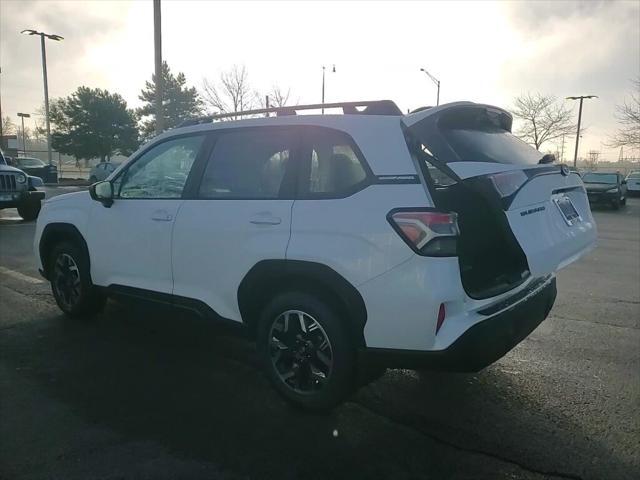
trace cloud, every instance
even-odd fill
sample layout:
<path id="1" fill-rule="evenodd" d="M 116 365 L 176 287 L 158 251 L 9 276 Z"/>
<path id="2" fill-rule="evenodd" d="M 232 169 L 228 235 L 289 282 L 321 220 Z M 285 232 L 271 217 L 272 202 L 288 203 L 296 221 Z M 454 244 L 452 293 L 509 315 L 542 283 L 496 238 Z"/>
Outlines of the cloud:
<path id="1" fill-rule="evenodd" d="M 510 2 L 506 8 L 512 24 L 522 41 L 522 49 L 518 54 L 505 63 L 501 77 L 501 87 L 515 95 L 528 91 L 552 94 L 562 98 L 569 95 L 598 95 L 599 99 L 589 101 L 584 108 L 584 120 L 590 131 L 585 135 L 583 152 L 592 149 L 607 151 L 602 143 L 616 126 L 614 115 L 615 105 L 621 103 L 631 88 L 630 80 L 636 77 L 640 70 L 640 4 L 636 2 L 595 2 Z M 616 153 L 609 151 L 608 156 L 613 157 Z"/>
<path id="2" fill-rule="evenodd" d="M 65 39 L 60 42 L 47 40 L 46 45 L 50 97 L 67 95 L 82 83 L 97 87 L 103 77 L 101 71 L 87 71 L 85 59 L 94 44 L 104 42 L 112 35 L 117 35 L 123 24 L 122 18 L 128 7 L 126 3 L 60 2 L 46 2 L 2 0 L 0 4 L 0 60 L 2 68 L 2 87 L 3 115 L 13 116 L 18 111 L 32 111 L 43 103 L 41 53 L 39 37 L 19 34 L 22 29 L 33 29 L 61 35 Z"/>

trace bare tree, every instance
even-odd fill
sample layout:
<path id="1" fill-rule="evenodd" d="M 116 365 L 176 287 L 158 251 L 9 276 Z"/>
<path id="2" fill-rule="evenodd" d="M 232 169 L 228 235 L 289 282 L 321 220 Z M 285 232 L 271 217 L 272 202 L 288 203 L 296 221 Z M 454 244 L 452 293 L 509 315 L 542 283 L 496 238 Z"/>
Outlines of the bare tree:
<path id="1" fill-rule="evenodd" d="M 277 107 L 283 107 L 288 105 L 291 93 L 289 88 L 285 91 L 278 86 L 274 85 L 268 94 L 270 106 Z"/>
<path id="2" fill-rule="evenodd" d="M 572 120 L 572 111 L 562 103 L 558 103 L 555 96 L 537 93 L 533 95 L 529 93 L 518 97 L 514 101 L 513 115 L 520 120 L 520 128 L 514 133 L 521 139 L 539 149 L 545 142 L 555 140 L 565 135 L 569 135 L 575 132 L 575 125 Z"/>
<path id="3" fill-rule="evenodd" d="M 203 84 L 201 95 L 205 104 L 209 107 L 216 113 L 233 113 L 254 108 L 258 103 L 258 95 L 250 86 L 246 67 L 234 65 L 230 70 L 221 73 L 218 83 L 205 78 Z"/>
<path id="4" fill-rule="evenodd" d="M 640 148 L 640 76 L 632 81 L 634 87 L 630 99 L 626 99 L 622 105 L 617 105 L 615 115 L 620 127 L 616 133 L 609 141 L 607 145 L 611 147 L 618 147 L 629 146 L 635 148 Z"/>
<path id="5" fill-rule="evenodd" d="M 601 152 L 599 151 L 591 150 L 587 152 L 587 157 L 584 162 L 585 166 L 588 170 L 595 170 L 597 166 L 599 158 Z"/>
<path id="6" fill-rule="evenodd" d="M 14 134 L 15 132 L 16 127 L 14 123 L 9 116 L 6 116 L 1 118 L 2 124 L 2 129 L 3 135 L 7 135 Z"/>

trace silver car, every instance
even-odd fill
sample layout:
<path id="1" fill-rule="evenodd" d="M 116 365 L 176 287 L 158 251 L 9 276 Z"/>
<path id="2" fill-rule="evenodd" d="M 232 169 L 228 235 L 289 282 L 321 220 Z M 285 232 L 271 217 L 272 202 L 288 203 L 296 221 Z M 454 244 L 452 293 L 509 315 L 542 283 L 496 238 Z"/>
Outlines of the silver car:
<path id="1" fill-rule="evenodd" d="M 120 163 L 108 162 L 100 162 L 91 169 L 90 173 L 89 180 L 92 184 L 106 179 L 117 167 L 119 167 Z"/>

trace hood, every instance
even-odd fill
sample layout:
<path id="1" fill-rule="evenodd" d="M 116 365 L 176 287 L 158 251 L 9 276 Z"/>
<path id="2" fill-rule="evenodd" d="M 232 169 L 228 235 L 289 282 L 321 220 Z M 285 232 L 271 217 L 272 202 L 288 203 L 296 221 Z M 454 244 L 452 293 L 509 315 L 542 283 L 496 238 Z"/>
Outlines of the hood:
<path id="1" fill-rule="evenodd" d="M 90 199 L 89 191 L 83 191 L 73 192 L 55 196 L 48 199 L 45 202 L 49 204 L 63 202 L 71 202 L 84 201 L 83 198 L 86 197 Z"/>
<path id="2" fill-rule="evenodd" d="M 617 188 L 617 185 L 613 184 L 588 183 L 585 183 L 585 188 L 589 193 L 589 191 L 594 192 L 602 192 L 615 188 Z"/>
<path id="3" fill-rule="evenodd" d="M 0 172 L 15 172 L 24 173 L 23 171 L 19 169 L 8 165 L 2 164 L 0 164 Z"/>

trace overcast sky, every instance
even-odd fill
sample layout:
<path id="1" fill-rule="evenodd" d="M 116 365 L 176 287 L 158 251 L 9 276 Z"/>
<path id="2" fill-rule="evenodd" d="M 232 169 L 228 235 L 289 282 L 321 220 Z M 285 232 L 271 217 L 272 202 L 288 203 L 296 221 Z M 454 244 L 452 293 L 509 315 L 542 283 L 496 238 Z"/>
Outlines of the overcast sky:
<path id="1" fill-rule="evenodd" d="M 340 101 L 389 98 L 395 100 L 403 110 L 435 103 L 436 87 L 419 69 L 424 67 L 441 80 L 441 103 L 460 100 L 483 102 L 509 108 L 518 93 L 535 92 L 564 96 L 594 94 L 601 97 L 584 103 L 583 122 L 588 129 L 580 143 L 581 157 L 590 149 L 601 150 L 605 158 L 616 159 L 619 151 L 608 150 L 603 144 L 616 127 L 613 110 L 632 90 L 631 80 L 640 73 L 640 1 L 542 2 L 387 2 L 238 2 L 180 1 L 162 0 L 163 56 L 174 71 L 183 71 L 191 85 L 200 88 L 204 77 L 214 79 L 235 64 L 247 66 L 252 86 L 265 93 L 273 85 L 291 89 L 293 99 L 301 103 L 320 102 L 322 66 L 336 65 L 336 73 L 327 73 L 326 101 Z M 82 85 L 104 88 L 121 94 L 133 108 L 139 106 L 138 93 L 153 71 L 153 10 L 151 1 L 46 1 L 0 0 L 0 50 L 2 113 L 17 121 L 16 112 L 34 112 L 43 101 L 39 38 L 18 34 L 22 29 L 31 28 L 65 36 L 64 42 L 47 42 L 50 97 L 66 96 Z M 565 145 L 565 158 L 572 158 L 573 138 Z"/>

